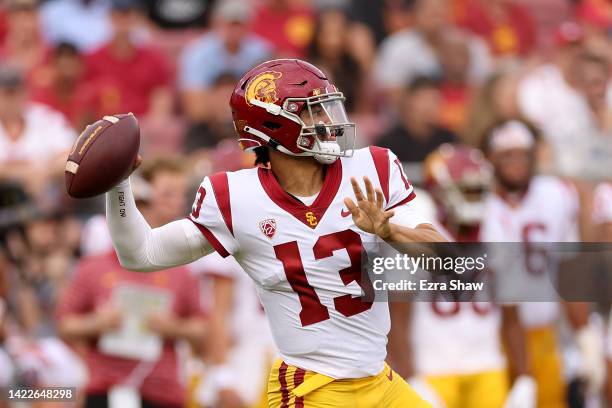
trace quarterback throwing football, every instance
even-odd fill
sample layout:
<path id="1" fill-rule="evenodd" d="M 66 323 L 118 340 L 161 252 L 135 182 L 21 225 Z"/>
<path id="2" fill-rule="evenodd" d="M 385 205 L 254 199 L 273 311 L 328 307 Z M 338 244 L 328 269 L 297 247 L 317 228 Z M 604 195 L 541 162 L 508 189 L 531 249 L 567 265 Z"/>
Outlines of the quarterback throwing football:
<path id="1" fill-rule="evenodd" d="M 398 159 L 390 150 L 377 147 L 354 150 L 355 125 L 348 120 L 344 107 L 344 97 L 319 69 L 304 61 L 283 59 L 268 61 L 251 70 L 238 82 L 230 101 L 236 131 L 243 149 L 255 152 L 260 166 L 235 172 L 217 173 L 205 178 L 199 188 L 189 217 L 152 230 L 136 208 L 128 179 L 107 193 L 107 219 L 116 251 L 123 266 L 135 271 L 152 271 L 189 263 L 216 250 L 222 257 L 233 255 L 255 283 L 281 357 L 272 368 L 268 388 L 269 407 L 401 408 L 429 406 L 397 375 L 385 364 L 387 336 L 390 326 L 388 306 L 385 302 L 365 302 L 360 295 L 371 290 L 370 282 L 361 281 L 362 250 L 365 244 L 383 240 L 394 243 L 444 241 L 442 237 L 427 221 L 420 218 L 408 204 L 415 196 Z"/>

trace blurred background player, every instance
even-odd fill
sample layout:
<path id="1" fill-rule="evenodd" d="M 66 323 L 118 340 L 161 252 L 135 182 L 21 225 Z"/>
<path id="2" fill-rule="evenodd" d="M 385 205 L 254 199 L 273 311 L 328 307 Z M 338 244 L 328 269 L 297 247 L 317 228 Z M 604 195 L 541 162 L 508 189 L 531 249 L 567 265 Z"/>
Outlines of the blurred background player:
<path id="1" fill-rule="evenodd" d="M 596 226 L 595 233 L 595 240 L 603 242 L 612 242 L 612 182 L 602 182 L 596 188 L 594 194 L 594 200 L 592 217 L 594 225 Z M 606 380 L 606 395 L 608 399 L 612 398 L 612 309 L 608 313 L 606 350 L 607 379 Z M 610 258 L 608 253 L 608 262 L 606 265 L 609 267 Z"/>
<path id="2" fill-rule="evenodd" d="M 202 381 L 196 392 L 197 401 L 203 405 L 223 408 L 254 407 L 252 408 L 267 407 L 266 388 L 267 376 L 276 356 L 274 345 L 260 300 L 248 277 L 235 260 L 228 258 L 224 259 L 217 254 L 211 254 L 191 264 L 189 268 L 200 275 L 204 285 L 205 306 L 209 313 L 209 340 L 204 354 L 205 368 Z"/>
<path id="3" fill-rule="evenodd" d="M 535 407 L 536 385 L 528 373 L 522 330 L 515 307 L 495 305 L 490 298 L 450 301 L 438 292 L 434 297 L 417 301 L 392 303 L 392 328 L 389 338 L 390 359 L 397 368 L 424 397 L 436 407 L 460 408 L 483 407 Z M 420 190 L 416 200 L 416 208 L 436 215 L 438 227 L 447 234 L 449 240 L 460 242 L 478 242 L 484 199 L 491 185 L 492 171 L 481 151 L 467 146 L 444 144 L 426 158 L 424 165 L 424 185 L 433 197 L 434 208 L 425 209 L 424 197 L 427 193 Z M 511 379 L 505 370 L 510 367 Z M 507 363 L 504 348 L 508 356 Z"/>
<path id="4" fill-rule="evenodd" d="M 492 176 L 491 168 L 481 151 L 467 146 L 456 144 L 443 144 L 425 158 L 423 166 L 424 177 L 423 182 L 426 192 L 432 196 L 435 203 L 436 219 L 455 242 L 478 242 L 480 226 L 483 217 L 484 199 L 491 186 Z"/>
<path id="5" fill-rule="evenodd" d="M 579 199 L 572 185 L 558 178 L 535 174 L 538 136 L 535 130 L 525 122 L 512 120 L 503 122 L 491 129 L 484 141 L 483 149 L 493 166 L 495 179 L 491 192 L 486 199 L 481 230 L 481 239 L 485 242 L 517 242 L 525 245 L 516 268 L 520 273 L 507 279 L 519 279 L 523 291 L 520 300 L 534 300 L 518 304 L 520 318 L 527 331 L 527 350 L 530 370 L 538 384 L 538 407 L 566 407 L 566 391 L 559 340 L 556 327 L 563 314 L 563 307 L 567 308 L 567 316 L 575 331 L 575 340 L 582 356 L 582 366 L 580 373 L 588 383 L 591 394 L 598 394 L 604 376 L 601 341 L 596 330 L 588 325 L 583 314 L 576 309 L 582 309 L 582 305 L 560 302 L 555 292 L 549 292 L 549 283 L 558 261 L 550 250 L 555 242 L 568 242 L 579 240 L 578 221 L 580 206 Z M 510 269 L 507 265 L 501 273 L 506 275 Z M 497 279 L 506 279 L 497 271 Z M 500 284 L 502 292 L 508 289 Z"/>

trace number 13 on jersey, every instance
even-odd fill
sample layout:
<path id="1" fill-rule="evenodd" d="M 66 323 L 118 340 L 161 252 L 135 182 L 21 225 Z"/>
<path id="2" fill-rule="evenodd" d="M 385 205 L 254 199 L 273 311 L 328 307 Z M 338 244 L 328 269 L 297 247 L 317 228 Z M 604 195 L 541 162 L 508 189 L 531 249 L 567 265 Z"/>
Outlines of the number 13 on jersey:
<path id="1" fill-rule="evenodd" d="M 321 322 L 330 318 L 328 308 L 322 304 L 315 290 L 309 282 L 298 246 L 297 241 L 291 241 L 286 243 L 274 246 L 276 258 L 282 262 L 287 279 L 293 291 L 297 293 L 302 309 L 299 314 L 302 326 L 306 326 Z M 373 294 L 373 287 L 368 275 L 361 272 L 363 246 L 360 236 L 357 232 L 349 230 L 324 235 L 319 238 L 312 249 L 316 261 L 333 256 L 334 251 L 346 249 L 350 262 L 350 266 L 338 271 L 330 271 L 330 273 L 338 273 L 344 287 L 353 282 L 357 283 L 369 299 Z M 343 294 L 333 299 L 335 309 L 343 315 L 349 317 L 369 310 L 372 306 L 372 302 L 364 300 L 360 297 L 354 297 L 350 294 Z"/>

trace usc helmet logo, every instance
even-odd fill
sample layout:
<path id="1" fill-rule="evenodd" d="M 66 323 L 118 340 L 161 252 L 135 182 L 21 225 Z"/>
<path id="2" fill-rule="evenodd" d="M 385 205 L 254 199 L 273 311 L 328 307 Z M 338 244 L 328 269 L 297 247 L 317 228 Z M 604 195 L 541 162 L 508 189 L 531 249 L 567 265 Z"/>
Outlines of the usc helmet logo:
<path id="1" fill-rule="evenodd" d="M 306 220 L 310 226 L 314 227 L 315 226 L 318 224 L 317 218 L 313 212 L 310 211 L 305 214 Z"/>
<path id="2" fill-rule="evenodd" d="M 282 73 L 274 71 L 268 71 L 259 74 L 252 78 L 247 85 L 245 95 L 245 99 L 248 105 L 251 106 L 253 105 L 249 102 L 254 99 L 267 103 L 273 103 L 279 100 L 276 90 L 276 81 L 282 77 Z"/>

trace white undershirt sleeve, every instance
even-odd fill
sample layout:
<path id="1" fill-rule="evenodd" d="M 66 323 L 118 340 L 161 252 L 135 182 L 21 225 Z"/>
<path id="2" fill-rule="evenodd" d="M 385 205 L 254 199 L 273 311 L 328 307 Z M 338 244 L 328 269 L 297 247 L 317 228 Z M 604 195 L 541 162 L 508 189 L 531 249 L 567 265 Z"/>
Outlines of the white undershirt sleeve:
<path id="1" fill-rule="evenodd" d="M 189 263 L 213 252 L 213 249 L 191 220 L 185 219 L 172 222 L 158 228 L 152 229 L 137 208 L 128 178 L 106 193 L 106 215 L 108 226 L 114 246 L 121 264 L 124 268 L 135 271 L 155 271 Z"/>
<path id="2" fill-rule="evenodd" d="M 390 219 L 390 223 L 409 228 L 414 228 L 421 224 L 432 224 L 432 220 L 430 219 L 419 211 L 418 212 L 411 203 L 407 203 L 395 208 L 394 211 L 394 216 Z"/>

